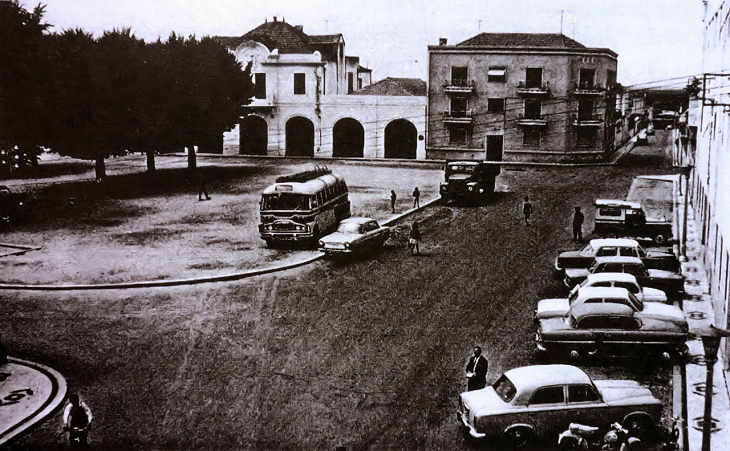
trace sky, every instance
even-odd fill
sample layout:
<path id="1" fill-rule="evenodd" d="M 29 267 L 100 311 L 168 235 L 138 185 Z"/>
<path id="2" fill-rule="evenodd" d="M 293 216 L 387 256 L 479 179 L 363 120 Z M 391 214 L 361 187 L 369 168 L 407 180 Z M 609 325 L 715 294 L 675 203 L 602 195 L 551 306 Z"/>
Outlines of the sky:
<path id="1" fill-rule="evenodd" d="M 702 0 L 414 0 L 153 0 L 45 0 L 46 9 L 45 20 L 58 32 L 71 28 L 81 28 L 96 35 L 115 28 L 130 27 L 135 35 L 146 40 L 166 39 L 172 31 L 182 35 L 208 35 L 239 36 L 275 16 L 293 25 L 302 25 L 307 34 L 344 34 L 347 55 L 360 56 L 362 64 L 373 69 L 373 81 L 389 76 L 427 79 L 427 46 L 437 44 L 440 37 L 448 38 L 448 44 L 455 44 L 482 32 L 516 32 L 559 33 L 562 15 L 563 33 L 589 47 L 607 47 L 618 53 L 618 82 L 628 85 L 701 73 L 702 25 Z M 39 1 L 19 0 L 28 9 L 32 9 Z M 685 79 L 671 83 L 687 83 Z"/>

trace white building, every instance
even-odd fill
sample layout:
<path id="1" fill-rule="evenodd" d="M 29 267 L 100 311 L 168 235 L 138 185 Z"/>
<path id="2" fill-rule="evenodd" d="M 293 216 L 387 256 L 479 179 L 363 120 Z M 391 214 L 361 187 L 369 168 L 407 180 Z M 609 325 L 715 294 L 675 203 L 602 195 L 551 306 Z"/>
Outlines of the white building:
<path id="1" fill-rule="evenodd" d="M 371 88 L 371 70 L 360 65 L 358 57 L 345 55 L 345 40 L 341 34 L 325 35 L 306 35 L 301 25 L 291 25 L 275 17 L 240 37 L 218 37 L 244 66 L 251 62 L 256 89 L 254 101 L 245 107 L 245 113 L 236 129 L 224 135 L 224 151 L 253 155 L 312 157 L 425 158 L 424 138 L 426 131 L 425 113 L 426 103 L 425 81 L 387 78 Z"/>

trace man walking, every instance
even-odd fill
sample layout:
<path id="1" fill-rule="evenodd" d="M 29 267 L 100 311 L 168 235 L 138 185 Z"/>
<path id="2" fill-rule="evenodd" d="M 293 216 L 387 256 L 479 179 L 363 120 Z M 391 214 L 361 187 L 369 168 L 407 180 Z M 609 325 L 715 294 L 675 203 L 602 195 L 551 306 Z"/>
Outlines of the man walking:
<path id="1" fill-rule="evenodd" d="M 393 190 L 391 190 L 390 198 L 391 204 L 392 213 L 396 213 L 395 206 L 397 197 L 395 191 Z"/>
<path id="2" fill-rule="evenodd" d="M 584 216 L 579 206 L 576 206 L 573 215 L 572 226 L 573 240 L 578 241 L 582 241 L 582 227 L 584 220 Z"/>
<path id="3" fill-rule="evenodd" d="M 420 192 L 418 188 L 419 187 L 415 187 L 412 194 L 413 194 L 414 201 L 413 204 L 413 208 L 420 207 L 420 201 L 419 203 L 420 196 Z"/>
<path id="4" fill-rule="evenodd" d="M 88 433 L 93 417 L 91 411 L 86 403 L 80 400 L 78 395 L 74 393 L 69 396 L 69 401 L 64 410 L 63 415 L 63 420 L 64 430 L 69 433 L 69 441 L 71 446 L 88 446 Z"/>
<path id="5" fill-rule="evenodd" d="M 533 208 L 530 202 L 529 201 L 529 197 L 527 196 L 526 195 L 522 204 L 522 211 L 524 218 L 525 224 L 529 226 L 529 220 L 533 210 Z"/>
<path id="6" fill-rule="evenodd" d="M 467 379 L 467 390 L 469 391 L 481 389 L 486 386 L 486 380 L 488 369 L 488 362 L 486 357 L 481 355 L 481 348 L 478 346 L 474 346 L 473 353 L 470 357 L 465 370 L 465 375 Z"/>

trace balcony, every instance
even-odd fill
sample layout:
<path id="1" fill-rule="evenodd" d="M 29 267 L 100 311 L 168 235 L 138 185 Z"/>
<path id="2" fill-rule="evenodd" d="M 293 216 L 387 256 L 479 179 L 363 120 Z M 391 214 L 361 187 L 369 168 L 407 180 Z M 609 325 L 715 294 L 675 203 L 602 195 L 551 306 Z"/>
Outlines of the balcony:
<path id="1" fill-rule="evenodd" d="M 472 94 L 475 89 L 475 84 L 474 80 L 460 79 L 452 79 L 454 80 L 447 81 L 443 84 L 444 89 L 447 94 Z"/>
<path id="2" fill-rule="evenodd" d="M 606 91 L 605 87 L 593 84 L 585 83 L 580 83 L 573 89 L 573 94 L 577 96 L 599 96 L 604 95 Z"/>
<path id="3" fill-rule="evenodd" d="M 523 126 L 537 126 L 542 127 L 547 126 L 547 119 L 540 115 L 528 115 L 520 114 L 518 118 L 518 125 Z"/>
<path id="4" fill-rule="evenodd" d="M 473 119 L 472 110 L 465 110 L 463 111 L 446 111 L 442 112 L 442 119 L 444 123 L 449 124 L 473 124 Z"/>
<path id="5" fill-rule="evenodd" d="M 582 127 L 599 127 L 603 126 L 604 122 L 603 117 L 599 115 L 577 115 L 573 114 L 571 117 L 571 121 L 573 126 Z"/>
<path id="6" fill-rule="evenodd" d="M 519 82 L 517 89 L 517 94 L 525 96 L 546 96 L 550 95 L 550 88 L 549 83 L 541 84 L 529 84 L 529 85 L 525 82 Z"/>

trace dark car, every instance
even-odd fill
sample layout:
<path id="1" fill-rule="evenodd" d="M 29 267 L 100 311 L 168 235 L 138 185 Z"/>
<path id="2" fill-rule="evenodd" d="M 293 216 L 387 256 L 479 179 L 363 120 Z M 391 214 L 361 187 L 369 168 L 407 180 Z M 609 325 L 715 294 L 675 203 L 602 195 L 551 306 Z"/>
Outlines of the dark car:
<path id="1" fill-rule="evenodd" d="M 673 253 L 656 250 L 644 250 L 636 240 L 624 238 L 608 238 L 606 239 L 593 239 L 581 250 L 561 252 L 555 262 L 555 269 L 561 272 L 567 268 L 587 268 L 592 265 L 596 257 L 619 256 L 639 257 L 648 269 L 660 269 L 677 272 L 681 269 L 680 263 Z"/>
<path id="2" fill-rule="evenodd" d="M 684 279 L 682 275 L 674 272 L 656 269 L 647 269 L 643 262 L 637 257 L 620 257 L 596 257 L 593 265 L 589 269 L 579 268 L 569 268 L 565 269 L 565 274 L 564 283 L 568 288 L 572 288 L 583 281 L 589 273 L 616 272 L 628 273 L 634 275 L 639 285 L 658 289 L 664 291 L 667 295 L 669 299 L 678 299 L 684 292 Z"/>
<path id="3" fill-rule="evenodd" d="M 477 161 L 451 161 L 446 164 L 444 174 L 445 180 L 440 186 L 440 195 L 447 203 L 451 201 L 470 203 L 480 203 L 487 199 L 494 191 L 496 177 L 500 170 L 499 166 Z"/>
<path id="4" fill-rule="evenodd" d="M 536 343 L 538 351 L 545 354 L 566 356 L 595 355 L 599 352 L 603 355 L 639 355 L 644 352 L 661 353 L 665 352 L 679 356 L 686 351 L 685 343 L 688 337 L 688 325 L 683 311 L 678 307 L 655 302 L 645 303 L 624 288 L 616 287 L 591 287 L 581 289 L 569 299 L 546 299 L 539 302 L 536 310 L 535 319 L 537 324 Z"/>
<path id="5" fill-rule="evenodd" d="M 24 216 L 26 207 L 26 197 L 24 193 L 14 193 L 6 186 L 0 184 L 0 222 L 7 224 L 21 220 Z"/>

